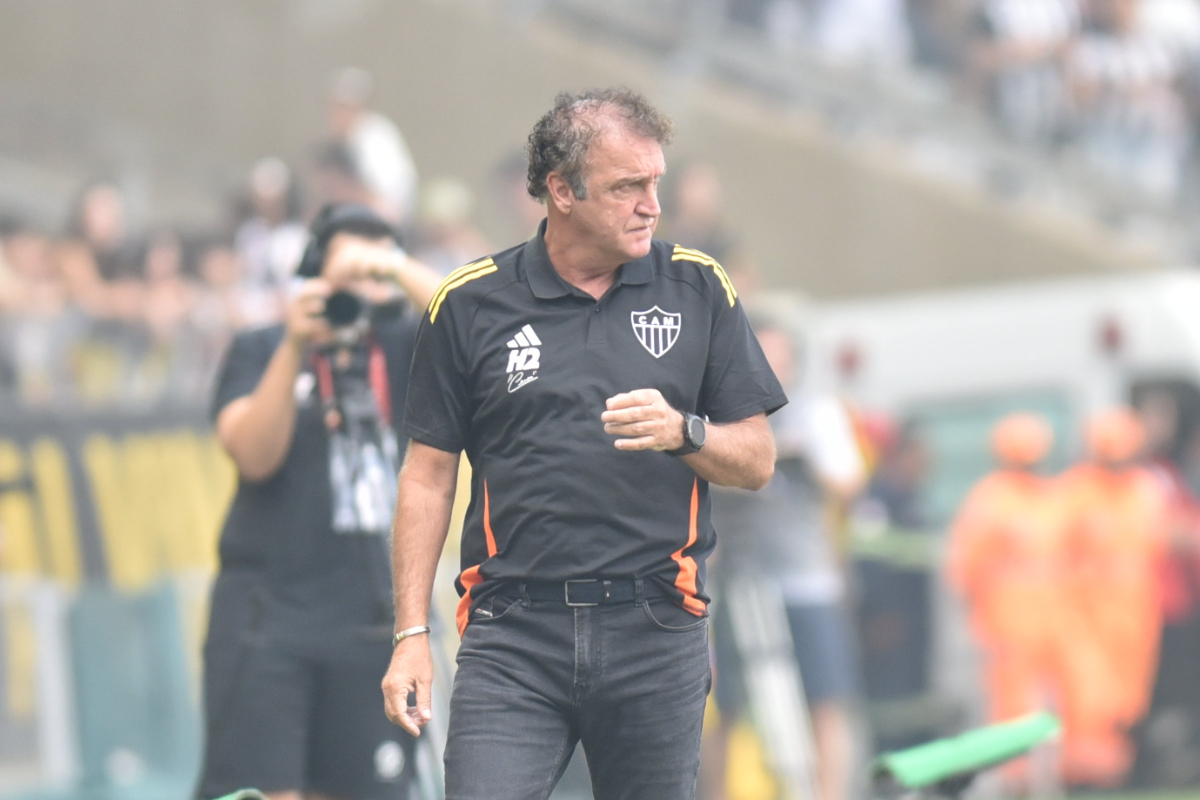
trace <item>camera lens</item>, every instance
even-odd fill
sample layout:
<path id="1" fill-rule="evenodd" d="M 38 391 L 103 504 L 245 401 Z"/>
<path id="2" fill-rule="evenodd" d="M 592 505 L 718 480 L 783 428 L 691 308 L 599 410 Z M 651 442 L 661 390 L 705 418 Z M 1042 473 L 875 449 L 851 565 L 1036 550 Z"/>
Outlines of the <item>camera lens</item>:
<path id="1" fill-rule="evenodd" d="M 332 293 L 326 300 L 324 315 L 331 325 L 336 328 L 344 327 L 355 324 L 362 315 L 364 306 L 362 301 L 357 295 L 343 290 Z"/>

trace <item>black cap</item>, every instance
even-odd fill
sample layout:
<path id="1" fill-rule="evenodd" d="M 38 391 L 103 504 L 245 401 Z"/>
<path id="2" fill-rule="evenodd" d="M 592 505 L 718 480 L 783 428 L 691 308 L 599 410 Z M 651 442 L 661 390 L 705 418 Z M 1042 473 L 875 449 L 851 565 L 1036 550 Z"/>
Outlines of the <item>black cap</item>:
<path id="1" fill-rule="evenodd" d="M 345 232 L 373 239 L 389 237 L 399 245 L 401 241 L 398 232 L 385 220 L 370 208 L 359 204 L 328 204 L 319 211 L 310 226 L 310 238 L 296 272 L 299 277 L 314 278 L 320 276 L 329 243 L 337 233 Z"/>

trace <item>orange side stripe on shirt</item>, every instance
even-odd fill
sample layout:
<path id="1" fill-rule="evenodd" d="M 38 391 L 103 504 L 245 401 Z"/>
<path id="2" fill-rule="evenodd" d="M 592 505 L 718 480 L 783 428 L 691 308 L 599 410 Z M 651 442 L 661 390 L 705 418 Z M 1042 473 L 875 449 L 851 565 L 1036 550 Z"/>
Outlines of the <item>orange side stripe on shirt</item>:
<path id="1" fill-rule="evenodd" d="M 484 496 L 484 505 L 483 522 L 487 547 L 489 558 L 496 555 L 497 549 L 495 539 L 490 520 L 490 501 L 486 478 L 483 482 Z"/>
<path id="2" fill-rule="evenodd" d="M 697 581 L 698 566 L 692 557 L 683 555 L 685 550 L 695 544 L 698 538 L 698 480 L 694 479 L 690 506 L 688 538 L 684 546 L 671 555 L 679 566 L 679 572 L 674 585 L 683 594 L 683 605 L 686 610 L 698 616 L 703 616 L 706 610 L 706 604 L 695 596 L 698 592 Z"/>
<path id="3" fill-rule="evenodd" d="M 465 590 L 458 604 L 456 611 L 456 624 L 461 638 L 469 622 L 469 613 L 473 598 L 471 594 L 473 588 L 483 582 L 483 578 L 480 572 L 480 564 L 466 569 L 460 576 L 460 581 Z M 495 539 L 490 520 L 490 501 L 486 479 L 483 483 L 484 493 L 484 507 L 483 522 L 488 554 L 489 558 L 496 555 L 497 551 Z"/>
<path id="4" fill-rule="evenodd" d="M 460 581 L 465 590 L 458 603 L 456 610 L 456 623 L 460 638 L 464 633 L 469 621 L 469 614 L 472 601 L 471 593 L 474 587 L 483 582 L 483 578 L 479 573 L 479 566 L 475 565 L 463 572 L 460 577 Z"/>

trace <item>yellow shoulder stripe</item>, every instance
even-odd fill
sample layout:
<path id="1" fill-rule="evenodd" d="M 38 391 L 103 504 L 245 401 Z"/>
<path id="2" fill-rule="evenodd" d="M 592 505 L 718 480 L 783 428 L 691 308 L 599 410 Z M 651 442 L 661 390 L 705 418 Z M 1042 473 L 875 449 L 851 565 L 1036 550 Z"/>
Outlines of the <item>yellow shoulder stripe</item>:
<path id="1" fill-rule="evenodd" d="M 724 289 L 730 306 L 734 306 L 738 294 L 727 274 L 718 262 L 700 251 L 691 249 L 676 245 L 672 257 L 672 261 L 684 260 L 712 267 Z"/>
<path id="2" fill-rule="evenodd" d="M 430 318 L 431 323 L 435 321 L 441 305 L 450 291 L 472 280 L 497 271 L 498 267 L 494 263 L 491 257 L 463 266 L 450 273 L 439 286 L 435 292 L 429 306 Z"/>

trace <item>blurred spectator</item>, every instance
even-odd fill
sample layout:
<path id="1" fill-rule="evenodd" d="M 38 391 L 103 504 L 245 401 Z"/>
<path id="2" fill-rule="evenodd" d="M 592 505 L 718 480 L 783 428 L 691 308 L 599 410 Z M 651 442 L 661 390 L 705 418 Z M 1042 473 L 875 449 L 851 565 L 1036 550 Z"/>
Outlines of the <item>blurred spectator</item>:
<path id="1" fill-rule="evenodd" d="M 1081 13 L 1077 0 L 982 0 L 979 9 L 979 27 L 983 33 L 972 49 L 970 82 L 984 92 L 1000 123 L 1014 136 L 1021 141 L 1048 144 L 1061 137 L 1066 129 L 1070 104 L 1062 67 L 1062 57 L 1080 31 Z"/>
<path id="2" fill-rule="evenodd" d="M 907 13 L 912 43 L 912 62 L 918 67 L 938 70 L 959 80 L 966 73 L 971 43 L 970 33 L 975 6 L 964 0 L 908 0 Z"/>
<path id="3" fill-rule="evenodd" d="M 1054 480 L 1036 472 L 1048 453 L 1054 437 L 1049 423 L 1039 415 L 1025 413 L 1006 416 L 993 429 L 991 443 L 998 467 L 974 485 L 957 514 L 949 534 L 948 580 L 964 598 L 971 612 L 972 629 L 984 658 L 983 678 L 991 722 L 1007 721 L 1038 711 L 1058 711 L 1072 677 L 1064 669 L 1076 646 L 1065 603 L 1063 540 L 1066 507 Z M 1032 775 L 1027 758 L 1005 766 L 1005 773 L 1012 796 L 1025 796 L 1044 788 L 1046 776 Z M 1071 749 L 1077 715 L 1064 713 L 1066 749 Z"/>
<path id="4" fill-rule="evenodd" d="M 1099 662 L 1073 672 L 1072 690 L 1084 699 L 1072 705 L 1087 715 L 1079 720 L 1063 754 L 1065 775 L 1071 784 L 1104 787 L 1119 786 L 1132 764 L 1134 755 L 1128 732 L 1145 716 L 1150 700 L 1159 648 L 1162 618 L 1157 566 L 1167 542 L 1166 501 L 1157 482 L 1136 460 L 1145 443 L 1145 429 L 1129 409 L 1118 409 L 1093 416 L 1087 426 L 1088 461 L 1074 466 L 1062 477 L 1062 492 L 1070 505 L 1065 544 L 1071 571 L 1067 586 L 1075 652 L 1100 651 Z"/>
<path id="5" fill-rule="evenodd" d="M 204 375 L 201 369 L 204 346 L 201 330 L 193 323 L 198 293 L 195 281 L 185 273 L 185 250 L 179 236 L 171 231 L 162 231 L 150 239 L 145 260 L 146 292 L 145 323 L 153 343 L 148 354 L 152 373 L 148 379 L 156 385 L 148 391 L 157 397 L 169 397 L 174 400 L 193 401 L 208 387 L 202 381 Z"/>
<path id="6" fill-rule="evenodd" d="M 667 174 L 662 193 L 663 211 L 659 237 L 706 253 L 722 265 L 740 291 L 751 294 L 758 288 L 758 275 L 751 262 L 744 254 L 737 239 L 728 229 L 724 215 L 721 180 L 715 168 L 707 162 L 691 161 L 680 165 Z"/>
<path id="7" fill-rule="evenodd" d="M 5 218 L 0 218 L 0 311 L 7 311 L 19 307 L 21 300 L 21 286 L 22 282 L 19 275 L 9 262 L 5 252 L 4 243 L 10 239 L 21 230 L 20 222 L 15 219 Z"/>
<path id="8" fill-rule="evenodd" d="M 19 277 L 5 258 L 4 243 L 18 227 L 15 221 L 0 220 L 0 314 L 7 314 L 19 306 L 21 299 L 21 289 Z M 11 398 L 15 396 L 18 385 L 17 370 L 10 353 L 11 349 L 3 330 L 0 330 L 0 401 L 11 404 Z"/>
<path id="9" fill-rule="evenodd" d="M 911 42 L 903 0 L 822 0 L 816 8 L 813 21 L 813 41 L 818 52 L 832 63 L 843 65 L 864 65 L 880 68 L 893 68 L 905 65 L 910 58 Z"/>
<path id="10" fill-rule="evenodd" d="M 329 111 L 329 132 L 333 140 L 343 145 L 349 154 L 357 175 L 370 192 L 369 205 L 392 224 L 403 227 L 411 222 L 416 198 L 417 172 L 409 150 L 399 130 L 391 120 L 367 106 L 374 92 L 374 81 L 369 73 L 359 68 L 345 68 L 334 76 L 331 88 Z"/>
<path id="11" fill-rule="evenodd" d="M 866 477 L 851 422 L 837 397 L 794 395 L 792 403 L 770 418 L 777 443 L 776 473 L 766 488 L 757 493 L 733 489 L 713 490 L 713 520 L 721 541 L 716 571 L 719 587 L 728 588 L 740 581 L 775 581 L 785 605 L 791 641 L 811 714 L 820 800 L 847 800 L 853 780 L 853 745 L 851 705 L 859 693 L 852 630 L 846 608 L 846 587 L 829 523 L 829 503 L 845 504 L 861 489 Z M 722 725 L 711 746 L 718 751 L 747 708 L 742 662 L 751 655 L 738 653 L 727 603 L 718 603 L 714 622 L 717 638 L 717 696 Z M 780 319 L 761 315 L 751 320 L 765 355 L 783 386 L 799 385 L 799 342 Z M 705 774 L 712 798 L 725 781 L 710 765 Z"/>
<path id="12" fill-rule="evenodd" d="M 81 333 L 82 319 L 69 308 L 66 288 L 60 277 L 48 238 L 31 228 L 14 221 L 0 236 L 0 260 L 7 275 L 0 303 L 0 351 L 5 352 L 9 379 L 24 402 L 33 405 L 46 405 L 58 395 L 67 393 L 70 380 L 68 355 L 73 342 Z"/>
<path id="13" fill-rule="evenodd" d="M 232 247 L 218 240 L 201 246 L 197 262 L 197 272 L 201 282 L 193 311 L 195 323 L 201 329 L 217 334 L 249 326 L 256 309 L 247 308 L 246 296 L 242 286 L 242 263 Z"/>
<path id="14" fill-rule="evenodd" d="M 149 330 L 158 343 L 168 343 L 174 338 L 181 324 L 188 320 L 190 311 L 195 299 L 195 287 L 183 274 L 183 246 L 176 232 L 167 230 L 160 232 L 151 238 L 147 247 L 144 268 L 146 288 L 144 314 Z"/>
<path id="15" fill-rule="evenodd" d="M 863 497 L 856 502 L 853 514 L 856 537 L 882 546 L 861 554 L 854 560 L 858 626 L 862 649 L 864 693 L 873 712 L 875 747 L 878 752 L 923 742 L 940 732 L 938 719 L 921 705 L 929 696 L 932 643 L 931 524 L 923 508 L 921 495 L 929 475 L 930 455 L 919 430 L 913 423 L 902 426 L 883 447 L 877 468 Z M 888 709 L 911 709 L 903 713 L 887 716 Z"/>
<path id="16" fill-rule="evenodd" d="M 298 219 L 298 204 L 290 170 L 280 159 L 266 157 L 255 164 L 250 175 L 250 195 L 253 215 L 239 226 L 235 239 L 236 253 L 242 264 L 241 280 L 244 297 L 244 322 L 251 324 L 266 324 L 280 319 L 284 305 L 286 287 L 298 264 L 307 240 L 307 232 Z"/>
<path id="17" fill-rule="evenodd" d="M 1180 622 L 1194 615 L 1200 605 L 1200 502 L 1188 485 L 1172 454 L 1181 431 L 1180 411 L 1177 399 L 1165 388 L 1141 393 L 1135 407 L 1146 433 L 1146 467 L 1156 479 L 1166 498 L 1171 548 L 1162 566 L 1163 590 L 1162 595 L 1164 619 L 1169 622 Z"/>
<path id="18" fill-rule="evenodd" d="M 892 529 L 915 532 L 928 529 L 930 523 L 922 505 L 921 492 L 930 467 L 930 454 L 916 424 L 909 423 L 890 433 L 892 438 L 884 444 L 877 468 L 867 488 L 865 500 L 861 505 L 869 509 L 870 516 L 880 518 Z"/>
<path id="19" fill-rule="evenodd" d="M 108 182 L 96 182 L 86 187 L 80 196 L 68 227 L 68 239 L 82 246 L 90 257 L 100 278 L 108 282 L 139 278 L 141 273 L 141 247 L 132 237 L 129 228 L 127 204 L 123 195 L 116 185 Z"/>
<path id="20" fill-rule="evenodd" d="M 1078 112 L 1082 145 L 1097 168 L 1161 200 L 1174 200 L 1178 192 L 1182 166 L 1189 147 L 1188 122 L 1182 96 L 1177 87 L 1182 65 L 1178 53 L 1166 40 L 1139 29 L 1138 0 L 1091 0 L 1088 7 L 1089 30 L 1081 36 L 1068 55 L 1068 71 Z"/>
<path id="21" fill-rule="evenodd" d="M 339 142 L 325 142 L 316 149 L 313 165 L 315 190 L 314 209 L 331 204 L 344 204 L 369 205 L 371 201 L 370 191 L 359 174 L 351 154 L 345 145 Z"/>
<path id="22" fill-rule="evenodd" d="M 191 311 L 191 322 L 203 344 L 194 367 L 197 382 L 201 389 L 197 396 L 206 397 L 213 385 L 221 359 L 235 331 L 248 326 L 259 310 L 257 303 L 244 292 L 241 277 L 241 264 L 232 247 L 218 241 L 202 245 L 199 250 L 197 271 L 200 279 Z"/>
<path id="23" fill-rule="evenodd" d="M 1186 445 L 1196 437 L 1195 420 L 1185 420 L 1177 387 L 1153 387 L 1136 395 L 1135 406 L 1147 433 L 1147 467 L 1166 498 L 1170 545 L 1159 566 L 1163 620 L 1161 654 L 1148 718 L 1138 738 L 1138 754 L 1132 778 L 1136 785 L 1148 788 L 1177 788 L 1192 784 L 1200 777 L 1200 697 L 1195 690 L 1196 663 L 1200 662 L 1200 503 L 1179 466 L 1179 458 L 1187 456 Z"/>
<path id="24" fill-rule="evenodd" d="M 97 183 L 86 187 L 69 222 L 66 239 L 57 246 L 59 268 L 71 299 L 81 310 L 97 319 L 129 323 L 140 315 L 143 301 L 141 290 L 142 247 L 133 238 L 128 229 L 126 203 L 115 184 Z"/>
<path id="25" fill-rule="evenodd" d="M 417 231 L 417 240 L 414 255 L 421 261 L 443 275 L 447 275 L 458 267 L 483 257 L 495 250 L 473 225 L 474 196 L 466 185 L 457 179 L 439 178 L 428 183 L 422 188 Z"/>
<path id="26" fill-rule="evenodd" d="M 768 40 L 777 52 L 788 53 L 801 49 L 809 49 L 833 64 L 893 67 L 905 64 L 910 56 L 911 42 L 904 3 L 899 0 L 769 0 L 762 11 L 763 23 Z"/>
<path id="27" fill-rule="evenodd" d="M 494 171 L 492 195 L 498 205 L 508 229 L 502 240 L 514 242 L 524 241 L 535 233 L 541 221 L 546 215 L 546 208 L 529 194 L 527 185 L 528 160 L 523 151 L 514 151 L 499 162 Z"/>

